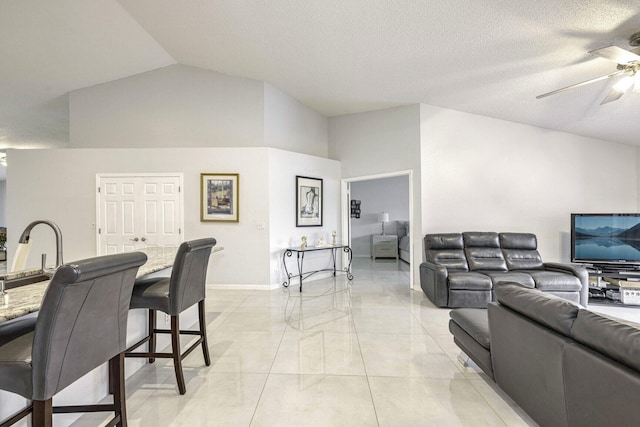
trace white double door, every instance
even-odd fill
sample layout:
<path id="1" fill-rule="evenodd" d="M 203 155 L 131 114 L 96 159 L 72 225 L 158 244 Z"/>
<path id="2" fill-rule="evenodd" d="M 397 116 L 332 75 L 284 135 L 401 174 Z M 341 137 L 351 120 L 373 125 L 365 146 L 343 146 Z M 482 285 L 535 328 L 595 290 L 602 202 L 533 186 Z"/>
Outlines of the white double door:
<path id="1" fill-rule="evenodd" d="M 146 247 L 176 247 L 183 241 L 183 207 L 182 174 L 98 174 L 96 179 L 97 187 L 97 253 L 103 255 L 119 253 L 142 249 Z"/>

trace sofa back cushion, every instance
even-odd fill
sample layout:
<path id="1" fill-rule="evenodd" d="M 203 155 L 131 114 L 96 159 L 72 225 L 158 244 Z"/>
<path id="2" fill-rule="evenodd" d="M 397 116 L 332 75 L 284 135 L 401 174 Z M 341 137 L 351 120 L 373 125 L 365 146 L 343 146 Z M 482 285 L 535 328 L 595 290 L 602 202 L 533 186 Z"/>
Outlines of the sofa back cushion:
<path id="1" fill-rule="evenodd" d="M 527 233 L 500 233 L 499 238 L 500 244 L 507 266 L 509 270 L 536 269 L 543 269 L 543 264 L 542 259 L 537 249 L 537 240 L 535 234 Z"/>
<path id="2" fill-rule="evenodd" d="M 424 240 L 426 261 L 445 266 L 450 270 L 461 271 L 468 271 L 468 266 L 464 251 L 463 236 L 459 233 L 442 233 L 438 234 L 426 234 Z"/>
<path id="3" fill-rule="evenodd" d="M 640 373 L 640 326 L 622 322 L 587 310 L 581 310 L 578 315 L 571 329 L 571 336 L 577 341 L 621 363 Z"/>
<path id="4" fill-rule="evenodd" d="M 507 265 L 500 247 L 498 234 L 494 232 L 465 232 L 463 235 L 465 249 L 465 253 L 470 270 L 488 270 L 507 271 Z"/>
<path id="5" fill-rule="evenodd" d="M 571 337 L 571 329 L 580 310 L 580 306 L 566 299 L 542 292 L 536 289 L 529 289 L 519 285 L 513 284 L 499 284 L 494 287 L 494 294 L 498 302 L 516 312 L 563 335 Z"/>

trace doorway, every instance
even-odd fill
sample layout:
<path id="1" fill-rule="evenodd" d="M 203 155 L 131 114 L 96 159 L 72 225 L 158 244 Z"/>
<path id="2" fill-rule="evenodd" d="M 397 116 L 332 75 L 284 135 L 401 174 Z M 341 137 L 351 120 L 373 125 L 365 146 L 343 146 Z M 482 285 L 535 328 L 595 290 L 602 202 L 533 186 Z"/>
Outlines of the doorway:
<path id="1" fill-rule="evenodd" d="M 104 255 L 133 251 L 153 246 L 162 247 L 177 247 L 183 241 L 183 174 L 97 174 L 96 179 L 97 186 L 96 211 L 97 254 Z"/>
<path id="2" fill-rule="evenodd" d="M 343 235 L 346 235 L 354 257 L 371 257 L 373 248 L 374 240 L 383 233 L 382 228 L 384 224 L 384 234 L 393 238 L 394 245 L 398 245 L 397 252 L 399 259 L 398 263 L 408 264 L 409 270 L 409 287 L 414 290 L 413 236 L 411 232 L 413 221 L 413 197 L 412 170 L 351 178 L 342 180 L 342 223 Z M 357 215 L 352 212 L 352 199 L 357 203 Z"/>

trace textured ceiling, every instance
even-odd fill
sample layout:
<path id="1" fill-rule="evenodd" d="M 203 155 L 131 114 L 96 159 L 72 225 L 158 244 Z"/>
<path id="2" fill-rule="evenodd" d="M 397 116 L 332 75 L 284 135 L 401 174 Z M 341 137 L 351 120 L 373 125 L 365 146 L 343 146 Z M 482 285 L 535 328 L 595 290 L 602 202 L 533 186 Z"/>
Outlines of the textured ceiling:
<path id="1" fill-rule="evenodd" d="M 34 0 L 0 0 L 0 138 L 0 147 L 65 146 L 68 139 L 68 107 L 66 95 L 69 91 L 178 63 L 266 81 L 328 117 L 406 104 L 423 103 L 617 142 L 640 145 L 640 95 L 630 94 L 611 104 L 598 105 L 610 90 L 612 81 L 599 82 L 539 100 L 536 95 L 615 71 L 615 63 L 589 55 L 587 51 L 615 43 L 625 48 L 627 37 L 640 29 L 640 2 L 619 0 L 504 0 L 482 1 L 375 0 L 271 1 L 203 0 L 102 0 L 98 1 L 64 0 L 45 2 Z"/>

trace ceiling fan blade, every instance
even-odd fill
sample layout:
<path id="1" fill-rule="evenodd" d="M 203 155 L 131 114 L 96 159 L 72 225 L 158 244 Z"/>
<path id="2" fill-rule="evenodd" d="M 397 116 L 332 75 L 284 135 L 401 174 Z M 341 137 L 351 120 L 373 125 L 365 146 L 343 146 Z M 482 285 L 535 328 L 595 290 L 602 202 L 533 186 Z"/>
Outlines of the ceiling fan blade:
<path id="1" fill-rule="evenodd" d="M 636 61 L 640 61 L 640 56 L 630 51 L 621 48 L 617 46 L 610 46 L 606 47 L 589 51 L 589 53 L 614 61 L 619 64 L 625 64 Z"/>
<path id="2" fill-rule="evenodd" d="M 599 105 L 603 105 L 617 100 L 621 98 L 624 94 L 624 92 L 620 92 L 615 90 L 612 90 L 603 100 Z"/>
<path id="3" fill-rule="evenodd" d="M 549 96 L 571 89 L 586 85 L 592 83 L 613 77 L 620 75 L 629 73 L 629 70 L 619 70 L 613 73 L 588 80 L 555 90 L 547 93 L 536 96 L 536 99 L 540 99 Z"/>

